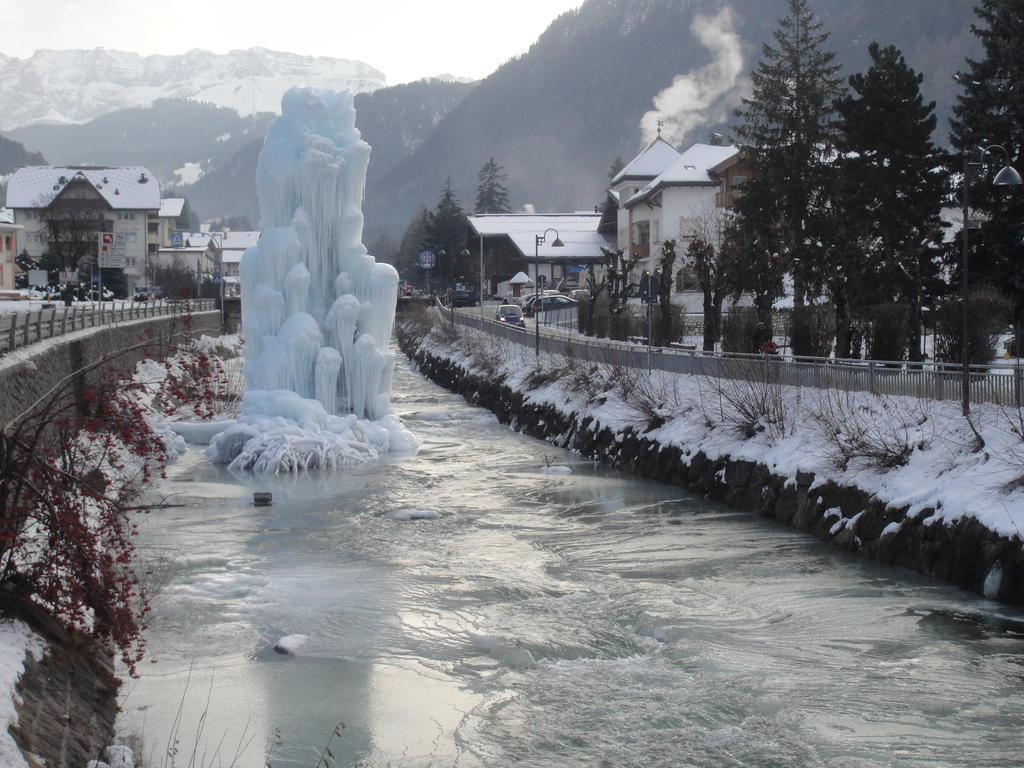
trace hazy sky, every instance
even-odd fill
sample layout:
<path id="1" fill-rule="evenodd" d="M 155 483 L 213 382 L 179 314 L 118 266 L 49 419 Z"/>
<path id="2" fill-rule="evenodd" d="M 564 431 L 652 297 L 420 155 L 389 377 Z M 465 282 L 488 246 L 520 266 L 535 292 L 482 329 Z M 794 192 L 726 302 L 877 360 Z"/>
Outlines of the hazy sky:
<path id="1" fill-rule="evenodd" d="M 234 0 L 0 0 L 4 32 L 0 46 L 0 53 L 24 58 L 41 48 L 65 49 L 101 47 L 147 54 L 179 54 L 196 47 L 219 52 L 256 46 L 302 54 L 361 60 L 383 71 L 390 85 L 444 73 L 476 78 L 484 77 L 509 58 L 524 52 L 557 15 L 581 5 L 582 0 L 288 0 L 280 3 Z"/>

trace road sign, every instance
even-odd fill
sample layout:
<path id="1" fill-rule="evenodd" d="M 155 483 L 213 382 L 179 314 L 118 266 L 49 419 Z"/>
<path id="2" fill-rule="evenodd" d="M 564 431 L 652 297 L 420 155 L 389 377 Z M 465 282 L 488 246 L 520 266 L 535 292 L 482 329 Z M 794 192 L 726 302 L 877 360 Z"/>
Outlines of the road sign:
<path id="1" fill-rule="evenodd" d="M 418 261 L 419 266 L 424 269 L 431 269 L 435 267 L 437 262 L 437 257 L 431 250 L 424 250 L 419 254 Z"/>
<path id="2" fill-rule="evenodd" d="M 639 295 L 642 301 L 648 303 L 652 303 L 656 301 L 658 292 L 656 276 L 645 270 L 641 277 L 639 287 Z"/>
<path id="3" fill-rule="evenodd" d="M 77 285 L 79 281 L 77 271 L 60 271 L 59 276 L 59 282 L 66 285 Z"/>
<path id="4" fill-rule="evenodd" d="M 98 263 L 101 268 L 124 268 L 128 266 L 127 251 L 127 245 L 123 238 L 117 238 L 114 233 L 103 232 L 98 235 Z"/>
<path id="5" fill-rule="evenodd" d="M 179 248 L 184 246 L 184 233 L 177 231 L 171 233 L 171 247 Z"/>

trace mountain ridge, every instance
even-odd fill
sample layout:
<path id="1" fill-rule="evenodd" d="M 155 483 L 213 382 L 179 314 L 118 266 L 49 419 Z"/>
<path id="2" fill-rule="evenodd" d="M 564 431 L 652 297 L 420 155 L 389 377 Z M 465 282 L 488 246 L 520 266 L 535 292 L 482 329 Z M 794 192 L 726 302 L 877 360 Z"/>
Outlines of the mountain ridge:
<path id="1" fill-rule="evenodd" d="M 25 59 L 0 55 L 0 101 L 7 106 L 0 117 L 0 129 L 5 131 L 38 123 L 83 123 L 119 109 L 148 106 L 160 98 L 185 98 L 234 109 L 242 116 L 263 112 L 279 112 L 281 95 L 292 85 L 304 84 L 314 87 L 358 93 L 385 87 L 385 75 L 368 64 L 353 60 L 306 56 L 256 47 L 217 54 L 197 48 L 180 55 L 143 55 L 103 48 L 63 50 L 42 49 Z"/>

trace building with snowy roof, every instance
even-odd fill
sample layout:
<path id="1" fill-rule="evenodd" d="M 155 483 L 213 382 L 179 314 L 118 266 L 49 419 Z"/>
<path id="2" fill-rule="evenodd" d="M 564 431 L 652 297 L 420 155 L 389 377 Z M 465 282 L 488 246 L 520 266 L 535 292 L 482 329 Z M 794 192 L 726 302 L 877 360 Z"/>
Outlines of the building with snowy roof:
<path id="1" fill-rule="evenodd" d="M 172 267 L 206 275 L 222 274 L 225 282 L 225 289 L 228 295 L 236 295 L 239 283 L 239 265 L 244 252 L 257 243 L 261 235 L 261 231 L 241 231 L 230 230 L 223 232 L 177 233 L 181 236 L 174 239 L 174 245 L 161 247 L 158 252 L 157 263 L 166 267 Z"/>
<path id="2" fill-rule="evenodd" d="M 605 213 L 605 221 L 615 218 L 617 247 L 634 255 L 640 260 L 639 269 L 655 269 L 658 254 L 665 240 L 675 239 L 680 256 L 701 227 L 706 225 L 714 230 L 714 220 L 722 209 L 731 207 L 748 175 L 738 147 L 724 144 L 716 137 L 709 144 L 697 143 L 682 152 L 675 151 L 659 137 L 614 177 L 609 190 L 609 203 Z M 680 294 L 698 289 L 693 272 L 684 264 L 678 268 L 675 277 L 675 291 Z"/>
<path id="3" fill-rule="evenodd" d="M 13 210 L 15 223 L 25 226 L 21 245 L 31 259 L 46 263 L 45 256 L 67 260 L 69 254 L 81 254 L 75 258 L 79 275 L 96 269 L 101 234 L 109 235 L 103 266 L 104 283 L 121 296 L 129 292 L 142 282 L 147 259 L 156 254 L 159 244 L 159 217 L 161 206 L 159 182 L 148 169 L 140 166 L 118 167 L 74 166 L 28 166 L 15 171 L 8 181 L 7 206 Z M 74 238 L 75 242 L 51 242 L 53 228 L 47 226 L 47 220 L 75 223 L 61 228 L 67 238 Z"/>
<path id="4" fill-rule="evenodd" d="M 483 255 L 485 282 L 493 293 L 503 295 L 508 292 L 507 281 L 520 271 L 526 272 L 533 279 L 539 274 L 548 287 L 574 288 L 580 286 L 580 275 L 589 265 L 603 262 L 602 248 L 613 248 L 614 240 L 600 230 L 601 212 L 577 212 L 572 213 L 519 214 L 476 214 L 468 217 L 472 235 L 478 238 Z M 554 246 L 556 232 L 562 246 Z M 537 236 L 544 237 L 544 242 L 538 245 Z"/>

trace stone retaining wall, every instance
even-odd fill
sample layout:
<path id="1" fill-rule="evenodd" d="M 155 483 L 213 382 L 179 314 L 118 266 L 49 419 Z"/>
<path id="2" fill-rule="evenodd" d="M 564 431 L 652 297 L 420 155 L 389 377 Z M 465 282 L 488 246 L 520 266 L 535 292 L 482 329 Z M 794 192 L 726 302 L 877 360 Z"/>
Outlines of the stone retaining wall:
<path id="1" fill-rule="evenodd" d="M 82 367 L 110 355 L 121 352 L 105 367 L 78 383 L 79 388 L 85 388 L 89 382 L 98 382 L 112 369 L 131 370 L 147 351 L 152 355 L 161 353 L 173 338 L 184 331 L 184 320 L 180 317 L 161 317 L 127 322 L 111 326 L 101 326 L 76 332 L 21 349 L 0 358 L 0 425 L 5 424 L 35 402 L 60 381 Z M 220 333 L 220 311 L 200 312 L 190 316 L 191 329 L 196 332 Z"/>
<path id="2" fill-rule="evenodd" d="M 19 723 L 10 730 L 31 768 L 84 768 L 89 761 L 97 758 L 110 742 L 118 709 L 116 695 L 120 684 L 114 670 L 112 651 L 84 637 L 65 631 L 56 620 L 32 603 L 0 591 L 0 615 L 23 619 L 48 642 L 48 652 L 39 662 L 28 656 L 17 690 L 20 701 L 16 703 Z M 106 367 L 97 369 L 81 386 L 100 381 L 112 369 L 130 371 L 146 352 L 159 356 L 184 329 L 180 318 L 160 317 L 83 330 L 39 345 L 26 347 L 0 359 L 0 426 L 25 410 L 65 377 L 91 362 L 121 351 Z M 196 332 L 220 333 L 220 313 L 215 311 L 191 315 L 191 329 Z"/>
<path id="3" fill-rule="evenodd" d="M 1000 536 L 968 517 L 951 524 L 926 522 L 935 510 L 926 510 L 909 517 L 907 508 L 891 508 L 861 489 L 818 482 L 813 474 L 803 472 L 794 479 L 775 475 L 766 465 L 724 457 L 713 460 L 701 452 L 691 455 L 630 430 L 622 440 L 608 429 L 550 407 L 527 402 L 524 395 L 499 383 L 471 375 L 456 364 L 420 351 L 406 343 L 402 349 L 419 364 L 420 371 L 438 384 L 495 413 L 501 422 L 532 436 L 548 440 L 615 467 L 684 488 L 705 497 L 776 520 L 794 528 L 824 538 L 840 548 L 888 564 L 903 566 L 970 591 L 1017 605 L 1024 605 L 1024 548 L 1020 539 Z M 891 523 L 900 523 L 899 529 L 882 534 Z"/>

